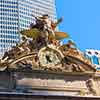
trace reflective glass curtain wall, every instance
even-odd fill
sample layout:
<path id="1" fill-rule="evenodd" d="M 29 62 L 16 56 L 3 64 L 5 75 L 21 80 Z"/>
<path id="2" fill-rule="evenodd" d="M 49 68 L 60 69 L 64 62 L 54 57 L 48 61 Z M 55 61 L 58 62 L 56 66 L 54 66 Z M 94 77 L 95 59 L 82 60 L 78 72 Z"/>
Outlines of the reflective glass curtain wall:
<path id="1" fill-rule="evenodd" d="M 21 30 L 30 28 L 29 27 L 29 26 L 33 19 L 33 16 L 31 15 L 38 16 L 45 14 L 49 14 L 49 15 L 51 19 L 51 20 L 55 21 L 56 19 L 56 13 L 55 0 L 0 0 L 0 55 L 3 55 L 5 51 L 9 50 L 13 46 L 14 46 L 20 41 L 20 37 L 18 33 Z"/>

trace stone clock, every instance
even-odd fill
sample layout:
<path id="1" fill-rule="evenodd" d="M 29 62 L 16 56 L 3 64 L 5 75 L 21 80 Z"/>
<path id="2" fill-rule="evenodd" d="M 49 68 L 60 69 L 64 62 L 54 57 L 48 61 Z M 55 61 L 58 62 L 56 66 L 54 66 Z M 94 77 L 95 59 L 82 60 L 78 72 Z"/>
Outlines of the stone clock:
<path id="1" fill-rule="evenodd" d="M 58 51 L 58 49 L 54 47 L 49 45 L 48 47 L 45 47 L 40 50 L 38 55 L 40 64 L 42 66 L 48 66 L 46 67 L 50 66 L 48 67 L 53 67 L 59 64 L 61 64 L 61 61 L 63 57 L 62 53 L 61 53 L 59 49 Z"/>

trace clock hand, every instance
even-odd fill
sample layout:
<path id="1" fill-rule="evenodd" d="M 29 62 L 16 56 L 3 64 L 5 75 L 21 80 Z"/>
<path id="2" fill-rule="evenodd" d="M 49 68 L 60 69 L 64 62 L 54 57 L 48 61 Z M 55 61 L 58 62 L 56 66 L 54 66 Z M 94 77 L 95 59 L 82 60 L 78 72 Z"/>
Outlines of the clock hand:
<path id="1" fill-rule="evenodd" d="M 52 61 L 48 55 L 46 55 L 46 57 L 47 61 L 52 62 Z"/>

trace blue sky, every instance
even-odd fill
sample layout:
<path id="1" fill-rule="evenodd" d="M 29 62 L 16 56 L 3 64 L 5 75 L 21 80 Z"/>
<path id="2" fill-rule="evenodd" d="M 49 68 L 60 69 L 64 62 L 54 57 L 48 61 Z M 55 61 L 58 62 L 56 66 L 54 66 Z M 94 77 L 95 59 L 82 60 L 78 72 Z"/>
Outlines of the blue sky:
<path id="1" fill-rule="evenodd" d="M 100 50 L 100 44 L 99 46 L 100 40 L 100 0 L 56 0 L 57 12 L 58 18 L 62 16 L 64 17 L 64 18 L 63 22 L 59 25 L 61 31 L 68 32 L 70 35 L 71 39 L 75 40 L 74 41 L 81 50 L 90 49 L 88 48 L 93 49 L 95 49 Z"/>

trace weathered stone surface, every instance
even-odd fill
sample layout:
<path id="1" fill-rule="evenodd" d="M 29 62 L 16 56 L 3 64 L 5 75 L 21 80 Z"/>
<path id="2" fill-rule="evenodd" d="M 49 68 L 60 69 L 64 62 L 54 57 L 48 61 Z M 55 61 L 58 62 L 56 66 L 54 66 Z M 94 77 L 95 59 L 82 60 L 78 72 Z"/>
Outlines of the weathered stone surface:
<path id="1" fill-rule="evenodd" d="M 0 90 L 4 90 L 9 91 L 15 88 L 16 81 L 13 76 L 10 72 L 0 72 Z"/>
<path id="2" fill-rule="evenodd" d="M 6 93 L 0 93 L 0 99 L 3 100 L 100 100 L 100 97 L 95 97 L 91 96 L 85 97 L 80 96 L 82 97 L 78 96 L 67 96 L 69 95 L 65 96 L 61 96 L 47 95 L 37 95 L 33 93 L 27 94 L 29 93 L 21 93 L 23 94 L 17 93 L 10 93 L 4 92 Z"/>

